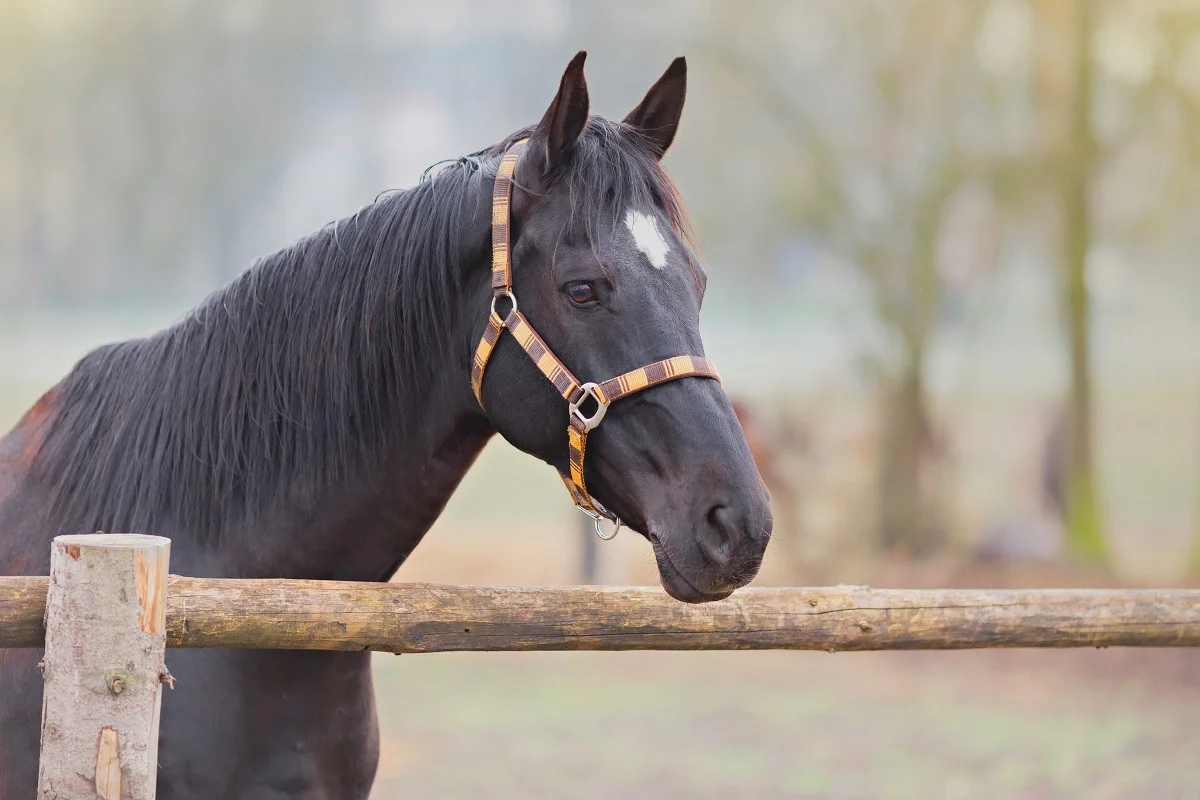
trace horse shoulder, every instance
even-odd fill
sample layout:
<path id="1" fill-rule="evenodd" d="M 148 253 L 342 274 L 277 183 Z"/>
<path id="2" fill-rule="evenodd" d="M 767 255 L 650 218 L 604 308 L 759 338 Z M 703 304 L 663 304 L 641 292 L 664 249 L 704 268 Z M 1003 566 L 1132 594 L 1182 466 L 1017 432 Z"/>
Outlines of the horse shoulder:
<path id="1" fill-rule="evenodd" d="M 59 391 L 58 384 L 44 394 L 22 417 L 11 431 L 0 440 L 0 471 L 27 471 L 34 463 L 44 440 L 52 410 Z"/>
<path id="2" fill-rule="evenodd" d="M 19 526 L 19 520 L 25 516 L 22 512 L 23 503 L 17 502 L 17 508 L 7 507 L 32 468 L 44 443 L 59 389 L 58 384 L 44 394 L 24 415 L 11 430 L 0 439 L 0 545 L 13 543 L 5 541 L 20 532 L 11 530 L 11 524 Z M 14 574 L 14 568 L 19 572 L 21 565 L 9 563 L 6 568 L 0 563 L 0 574 Z M 10 547 L 0 546 L 0 560 L 11 561 Z M 15 514 L 18 523 L 13 520 Z"/>

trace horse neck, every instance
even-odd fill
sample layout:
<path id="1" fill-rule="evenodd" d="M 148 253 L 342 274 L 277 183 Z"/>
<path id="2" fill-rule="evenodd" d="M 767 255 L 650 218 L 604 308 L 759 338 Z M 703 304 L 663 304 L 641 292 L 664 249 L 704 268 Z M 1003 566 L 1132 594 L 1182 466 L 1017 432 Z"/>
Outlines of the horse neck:
<path id="1" fill-rule="evenodd" d="M 389 578 L 424 537 L 494 431 L 483 415 L 464 401 L 464 396 L 473 403 L 467 384 L 467 375 L 448 369 L 443 378 L 427 392 L 419 408 L 411 409 L 422 422 L 393 448 L 379 468 L 363 480 L 332 483 L 315 491 L 303 486 L 299 493 L 310 498 L 292 510 L 283 506 L 254 530 L 232 538 L 219 555 L 227 564 L 231 557 L 243 573 L 350 580 L 379 580 Z"/>
<path id="2" fill-rule="evenodd" d="M 470 367 L 477 326 L 487 307 L 483 299 L 489 274 L 485 253 L 473 253 L 469 263 L 452 265 L 473 289 L 460 291 L 453 304 L 447 342 L 441 353 L 442 360 L 402 379 L 418 388 L 384 400 L 369 398 L 367 402 L 396 404 L 383 412 L 396 423 L 373 467 L 366 470 L 333 470 L 335 479 L 314 485 L 303 479 L 288 490 L 299 500 L 294 506 L 280 505 L 252 529 L 227 537 L 228 545 L 219 552 L 224 562 L 233 559 L 242 573 L 352 580 L 387 580 L 405 560 L 440 515 L 453 492 L 495 431 L 479 408 L 470 390 Z M 370 452 L 370 443 L 350 442 L 344 452 Z M 472 239 L 483 239 L 478 231 L 469 233 Z M 489 218 L 477 215 L 485 226 Z"/>

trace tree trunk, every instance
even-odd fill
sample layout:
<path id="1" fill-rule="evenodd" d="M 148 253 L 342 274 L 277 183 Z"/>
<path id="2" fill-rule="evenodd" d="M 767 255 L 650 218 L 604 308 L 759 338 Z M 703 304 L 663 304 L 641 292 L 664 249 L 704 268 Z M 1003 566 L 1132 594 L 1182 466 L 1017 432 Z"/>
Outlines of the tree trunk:
<path id="1" fill-rule="evenodd" d="M 1200 474 L 1197 478 L 1195 529 L 1192 547 L 1188 563 L 1190 568 L 1189 573 L 1195 575 L 1200 575 Z"/>
<path id="2" fill-rule="evenodd" d="M 594 530 L 593 520 L 580 513 L 576 522 L 581 536 L 580 543 L 581 547 L 580 578 L 581 585 L 593 585 L 597 584 L 598 560 L 597 535 Z"/>
<path id="3" fill-rule="evenodd" d="M 1197 515 L 1196 531 L 1195 531 L 1191 553 L 1189 559 L 1189 568 L 1188 572 L 1193 575 L 1200 575 L 1200 510 L 1198 510 Z M 1200 502 L 1197 503 L 1198 507 L 1200 507 Z"/>
<path id="4" fill-rule="evenodd" d="M 1075 0 L 1073 17 L 1074 55 L 1070 129 L 1062 189 L 1065 280 L 1065 299 L 1070 362 L 1069 421 L 1066 492 L 1067 542 L 1072 553 L 1085 561 L 1103 562 L 1105 558 L 1104 536 L 1095 470 L 1090 334 L 1090 306 L 1086 278 L 1086 265 L 1091 236 L 1089 189 L 1095 162 L 1092 124 L 1091 57 L 1092 11 L 1089 0 Z"/>
<path id="5" fill-rule="evenodd" d="M 924 487 L 923 472 L 932 437 L 925 381 L 923 346 L 912 344 L 913 354 L 908 357 L 897 385 L 886 395 L 878 477 L 878 540 L 883 550 L 903 550 L 912 555 L 925 555 L 938 547 L 941 538 Z"/>

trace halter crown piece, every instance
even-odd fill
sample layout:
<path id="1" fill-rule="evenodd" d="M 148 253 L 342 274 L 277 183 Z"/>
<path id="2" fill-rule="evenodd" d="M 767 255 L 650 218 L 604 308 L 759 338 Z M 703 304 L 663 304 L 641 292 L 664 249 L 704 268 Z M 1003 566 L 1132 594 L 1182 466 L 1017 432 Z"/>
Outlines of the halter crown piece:
<path id="1" fill-rule="evenodd" d="M 501 160 L 493 188 L 492 209 L 492 279 L 493 297 L 487 326 L 475 352 L 471 377 L 474 394 L 482 409 L 482 383 L 489 359 L 504 330 L 508 331 L 568 404 L 569 414 L 568 440 L 569 471 L 559 473 L 576 506 L 594 521 L 597 535 L 604 539 L 612 539 L 621 528 L 621 521 L 588 494 L 585 482 L 584 463 L 588 433 L 599 425 L 612 402 L 664 382 L 692 376 L 721 380 L 712 363 L 705 357 L 686 355 L 658 361 L 599 383 L 581 383 L 553 352 L 518 309 L 511 283 L 510 238 L 510 210 L 512 179 L 520 153 L 527 140 L 520 140 L 512 145 Z M 503 318 L 497 310 L 497 300 L 509 300 L 510 310 Z M 600 520 L 609 520 L 616 526 L 610 535 L 603 535 Z M 590 400 L 596 404 L 590 415 L 581 408 Z"/>

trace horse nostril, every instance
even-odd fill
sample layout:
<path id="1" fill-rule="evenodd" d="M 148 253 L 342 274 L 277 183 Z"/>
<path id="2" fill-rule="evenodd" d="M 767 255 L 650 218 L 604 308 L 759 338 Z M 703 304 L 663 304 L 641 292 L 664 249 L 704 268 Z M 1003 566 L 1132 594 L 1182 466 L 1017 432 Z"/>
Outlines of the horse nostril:
<path id="1" fill-rule="evenodd" d="M 738 528 L 731 509 L 724 505 L 713 505 L 706 515 L 706 525 L 702 526 L 698 536 L 698 543 L 701 551 L 707 560 L 715 566 L 724 566 L 729 563 L 738 543 Z"/>

